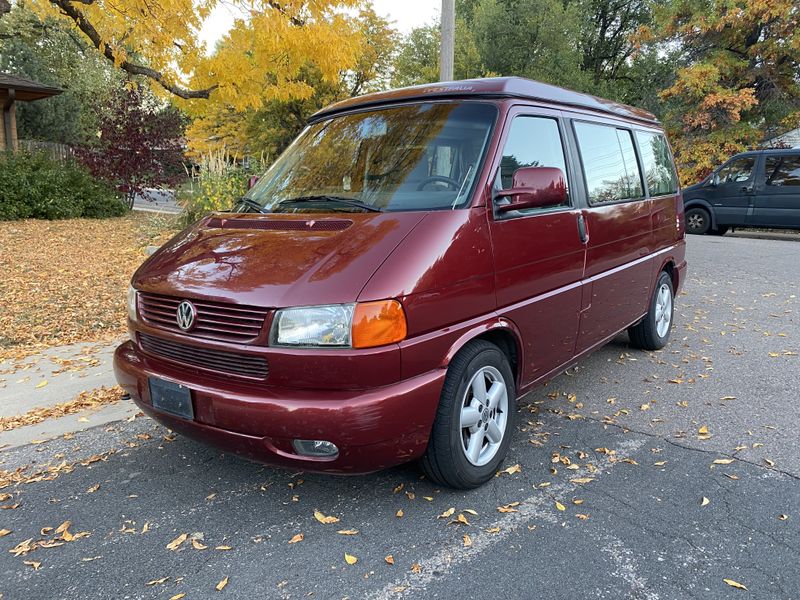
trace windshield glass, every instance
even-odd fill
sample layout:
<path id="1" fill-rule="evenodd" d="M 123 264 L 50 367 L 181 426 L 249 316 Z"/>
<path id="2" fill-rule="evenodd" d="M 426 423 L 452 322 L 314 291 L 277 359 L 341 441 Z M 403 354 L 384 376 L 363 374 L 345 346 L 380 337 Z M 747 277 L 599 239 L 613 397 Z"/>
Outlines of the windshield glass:
<path id="1" fill-rule="evenodd" d="M 237 206 L 236 211 L 254 211 L 260 206 L 262 212 L 394 211 L 448 209 L 464 205 L 470 197 L 497 112 L 493 105 L 475 102 L 445 102 L 412 104 L 338 116 L 312 124 L 295 140 Z"/>

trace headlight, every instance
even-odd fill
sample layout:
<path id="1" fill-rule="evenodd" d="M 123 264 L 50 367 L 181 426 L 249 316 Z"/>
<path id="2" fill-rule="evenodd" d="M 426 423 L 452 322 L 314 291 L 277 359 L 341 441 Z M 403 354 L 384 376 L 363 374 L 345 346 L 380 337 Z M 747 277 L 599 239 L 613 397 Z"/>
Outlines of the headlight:
<path id="1" fill-rule="evenodd" d="M 127 304 L 128 318 L 132 321 L 137 321 L 137 293 L 133 286 L 129 285 L 127 296 Z"/>
<path id="2" fill-rule="evenodd" d="M 395 300 L 380 301 L 351 304 L 314 306 L 284 309 L 277 312 L 272 325 L 271 341 L 274 345 L 285 346 L 368 348 L 392 344 L 405 339 L 407 332 L 406 318 L 401 304 Z"/>
<path id="3" fill-rule="evenodd" d="M 272 339 L 278 345 L 301 346 L 332 346 L 349 347 L 354 304 L 345 304 L 292 308 L 278 311 L 274 319 Z"/>

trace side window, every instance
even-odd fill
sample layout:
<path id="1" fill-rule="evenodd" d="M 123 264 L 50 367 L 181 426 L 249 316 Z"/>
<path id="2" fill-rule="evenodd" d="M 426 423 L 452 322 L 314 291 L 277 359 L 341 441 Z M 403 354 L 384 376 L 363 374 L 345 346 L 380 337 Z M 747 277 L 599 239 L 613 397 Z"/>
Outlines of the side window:
<path id="1" fill-rule="evenodd" d="M 677 176 L 672 156 L 664 135 L 637 130 L 636 135 L 645 172 L 645 178 L 650 195 L 655 196 L 673 194 L 677 192 Z"/>
<path id="2" fill-rule="evenodd" d="M 736 159 L 730 162 L 718 171 L 719 182 L 722 184 L 729 183 L 736 183 L 748 181 L 750 179 L 756 160 L 752 157 L 743 157 L 745 158 Z"/>
<path id="3" fill-rule="evenodd" d="M 575 122 L 575 129 L 585 173 L 589 201 L 593 204 L 641 198 L 643 194 L 642 181 L 630 131 L 611 126 L 581 122 Z"/>
<path id="4" fill-rule="evenodd" d="M 499 175 L 501 189 L 511 189 L 514 171 L 523 167 L 557 167 L 563 172 L 566 180 L 567 174 L 563 147 L 558 125 L 556 119 L 545 117 L 519 116 L 514 118 L 503 152 Z"/>
<path id="5" fill-rule="evenodd" d="M 800 186 L 800 156 L 796 155 L 783 155 L 779 156 L 768 156 L 766 159 L 766 185 L 771 186 Z"/>

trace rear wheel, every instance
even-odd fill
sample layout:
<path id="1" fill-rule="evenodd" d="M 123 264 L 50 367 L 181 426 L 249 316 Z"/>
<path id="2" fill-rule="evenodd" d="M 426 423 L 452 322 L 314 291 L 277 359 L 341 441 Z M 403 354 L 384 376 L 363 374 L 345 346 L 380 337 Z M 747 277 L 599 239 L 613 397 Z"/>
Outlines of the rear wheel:
<path id="1" fill-rule="evenodd" d="M 426 475 L 435 482 L 455 488 L 466 489 L 477 487 L 492 478 L 506 455 L 514 429 L 516 395 L 513 375 L 507 357 L 497 346 L 481 339 L 469 343 L 454 357 L 449 366 L 427 450 L 421 461 L 421 466 Z"/>
<path id="2" fill-rule="evenodd" d="M 629 338 L 632 346 L 647 350 L 658 350 L 664 347 L 669 340 L 674 314 L 674 293 L 672 279 L 668 273 L 662 272 L 659 276 L 651 302 L 649 311 L 642 321 L 628 329 Z"/>
<path id="3" fill-rule="evenodd" d="M 710 213 L 704 208 L 695 207 L 687 210 L 685 216 L 687 233 L 701 235 L 707 233 L 711 227 L 711 220 Z"/>

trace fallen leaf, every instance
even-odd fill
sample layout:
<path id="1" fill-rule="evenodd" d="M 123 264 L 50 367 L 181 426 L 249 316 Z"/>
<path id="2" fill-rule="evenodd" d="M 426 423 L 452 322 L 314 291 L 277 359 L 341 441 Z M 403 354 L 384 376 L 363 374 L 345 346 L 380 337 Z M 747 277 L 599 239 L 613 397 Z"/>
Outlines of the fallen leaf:
<path id="1" fill-rule="evenodd" d="M 299 533 L 295 535 L 288 541 L 288 544 L 294 544 L 303 540 L 304 539 L 304 535 L 303 533 Z"/>
<path id="2" fill-rule="evenodd" d="M 448 518 L 453 515 L 455 511 L 455 507 L 451 507 L 443 512 L 442 514 L 436 517 L 440 519 L 444 518 Z"/>
<path id="3" fill-rule="evenodd" d="M 558 501 L 555 501 L 555 505 L 558 510 L 561 511 L 565 511 L 566 509 L 566 508 L 563 504 Z"/>
<path id="4" fill-rule="evenodd" d="M 47 380 L 43 380 L 35 386 L 37 390 L 38 389 L 41 388 L 47 385 L 48 383 L 48 381 Z"/>
<path id="5" fill-rule="evenodd" d="M 510 475 L 521 472 L 521 464 L 515 464 L 515 465 L 499 471 L 495 475 L 498 476 L 504 474 Z"/>
<path id="6" fill-rule="evenodd" d="M 459 513 L 455 521 L 462 524 L 469 525 L 469 521 L 467 519 L 463 514 L 464 513 Z"/>
<path id="7" fill-rule="evenodd" d="M 478 515 L 477 511 L 476 511 L 473 509 L 464 509 L 464 513 L 465 512 L 471 515 L 476 516 Z"/>
<path id="8" fill-rule="evenodd" d="M 507 504 L 497 508 L 497 512 L 505 513 L 518 512 L 516 508 L 521 502 L 513 502 L 508 504 Z"/>
<path id="9" fill-rule="evenodd" d="M 41 562 L 31 561 L 23 561 L 23 563 L 32 567 L 36 572 L 37 569 L 38 571 L 41 566 Z"/>
<path id="10" fill-rule="evenodd" d="M 396 516 L 398 518 L 402 518 L 404 515 L 404 511 L 401 509 L 399 509 L 396 513 L 395 517 Z"/>
<path id="11" fill-rule="evenodd" d="M 341 520 L 337 517 L 333 516 L 326 516 L 318 510 L 314 510 L 314 516 L 320 523 L 325 524 L 330 524 L 339 522 Z"/>
<path id="12" fill-rule="evenodd" d="M 746 590 L 747 590 L 746 586 L 736 581 L 729 579 L 723 579 L 724 582 L 728 585 L 737 589 Z"/>
<path id="13" fill-rule="evenodd" d="M 344 557 L 347 564 L 352 565 L 356 564 L 358 560 L 358 558 L 352 555 L 345 553 Z"/>
<path id="14" fill-rule="evenodd" d="M 392 555 L 390 554 L 384 558 L 384 559 L 386 563 L 390 565 L 394 565 L 394 559 Z"/>
<path id="15" fill-rule="evenodd" d="M 341 530 L 337 531 L 338 534 L 345 535 L 356 535 L 358 534 L 358 530 L 354 529 L 348 529 L 346 530 Z"/>
<path id="16" fill-rule="evenodd" d="M 778 519 L 782 521 L 785 521 L 789 519 L 789 516 L 785 514 L 782 514 L 778 516 Z"/>
<path id="17" fill-rule="evenodd" d="M 713 464 L 727 465 L 733 463 L 735 459 L 717 459 L 713 461 Z"/>
<path id="18" fill-rule="evenodd" d="M 228 551 L 232 550 L 232 547 L 227 545 L 219 545 L 215 547 L 215 550 L 222 551 Z"/>
<path id="19" fill-rule="evenodd" d="M 169 578 L 169 576 L 166 576 L 161 578 L 152 580 L 148 582 L 144 585 L 151 586 L 162 584 L 166 582 Z"/>
<path id="20" fill-rule="evenodd" d="M 204 550 L 208 548 L 208 546 L 201 543 L 198 539 L 192 538 L 191 543 L 193 547 L 197 550 Z"/>
<path id="21" fill-rule="evenodd" d="M 411 571 L 416 574 L 417 574 L 421 573 L 422 569 L 421 565 L 417 563 L 413 563 L 415 564 L 412 564 Z"/>
<path id="22" fill-rule="evenodd" d="M 3 537 L 12 533 L 12 531 L 7 529 L 0 529 L 0 537 Z"/>
<path id="23" fill-rule="evenodd" d="M 591 482 L 595 480 L 595 478 L 587 477 L 579 477 L 581 478 L 576 478 L 570 479 L 570 482 L 578 484 L 586 484 Z"/>
<path id="24" fill-rule="evenodd" d="M 229 577 L 225 576 L 221 581 L 220 580 L 214 588 L 218 591 L 222 591 L 227 585 L 229 581 Z"/>
<path id="25" fill-rule="evenodd" d="M 179 593 L 177 594 L 172 596 L 169 600 L 180 600 L 186 596 L 186 594 L 184 593 Z"/>
<path id="26" fill-rule="evenodd" d="M 167 544 L 166 548 L 170 550 L 175 550 L 179 547 L 188 539 L 188 533 L 183 533 L 169 543 Z"/>
<path id="27" fill-rule="evenodd" d="M 468 547 L 472 546 L 472 541 L 471 537 L 467 534 L 463 534 L 463 543 L 464 547 Z"/>
<path id="28" fill-rule="evenodd" d="M 767 458 L 763 458 L 764 462 L 770 467 L 774 467 L 775 465 L 774 461 L 771 460 Z"/>
<path id="29" fill-rule="evenodd" d="M 99 482 L 86 490 L 86 493 L 93 493 L 99 490 L 100 486 Z"/>
<path id="30" fill-rule="evenodd" d="M 582 520 L 585 520 L 589 518 L 589 515 L 587 514 L 576 513 L 576 517 Z"/>
<path id="31" fill-rule="evenodd" d="M 500 531 L 500 527 L 490 527 L 492 528 L 487 528 L 484 530 L 488 533 L 492 533 L 492 534 L 501 532 Z"/>
<path id="32" fill-rule="evenodd" d="M 699 505 L 704 506 L 705 506 L 709 504 L 710 502 L 710 500 L 706 497 L 702 497 L 701 504 Z"/>
<path id="33" fill-rule="evenodd" d="M 705 424 L 698 429 L 698 434 L 703 435 L 708 435 L 709 433 L 708 427 Z"/>

